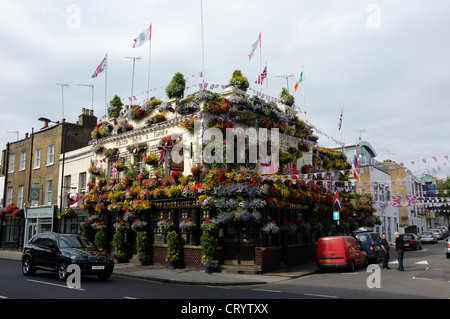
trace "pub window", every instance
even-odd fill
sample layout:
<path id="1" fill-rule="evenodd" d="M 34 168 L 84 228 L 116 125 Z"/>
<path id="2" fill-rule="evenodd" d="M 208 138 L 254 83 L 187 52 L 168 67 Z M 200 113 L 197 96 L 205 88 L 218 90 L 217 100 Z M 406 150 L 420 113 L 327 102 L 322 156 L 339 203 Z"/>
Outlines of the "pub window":
<path id="1" fill-rule="evenodd" d="M 84 193 L 86 188 L 87 183 L 86 182 L 86 172 L 82 172 L 84 173 L 79 173 L 79 193 Z"/>

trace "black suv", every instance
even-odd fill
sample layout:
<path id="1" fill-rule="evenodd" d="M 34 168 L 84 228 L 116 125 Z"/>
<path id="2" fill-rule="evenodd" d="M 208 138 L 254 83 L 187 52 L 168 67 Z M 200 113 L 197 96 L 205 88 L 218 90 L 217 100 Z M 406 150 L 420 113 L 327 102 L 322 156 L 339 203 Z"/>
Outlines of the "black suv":
<path id="1" fill-rule="evenodd" d="M 59 279 L 64 280 L 67 278 L 67 268 L 69 264 L 74 264 L 79 265 L 82 275 L 97 275 L 100 280 L 108 280 L 113 272 L 114 266 L 114 262 L 111 256 L 106 253 L 99 250 L 83 237 L 78 235 L 70 234 L 42 233 L 34 236 L 23 248 L 22 263 L 22 271 L 24 275 L 33 275 L 37 269 L 57 272 Z"/>

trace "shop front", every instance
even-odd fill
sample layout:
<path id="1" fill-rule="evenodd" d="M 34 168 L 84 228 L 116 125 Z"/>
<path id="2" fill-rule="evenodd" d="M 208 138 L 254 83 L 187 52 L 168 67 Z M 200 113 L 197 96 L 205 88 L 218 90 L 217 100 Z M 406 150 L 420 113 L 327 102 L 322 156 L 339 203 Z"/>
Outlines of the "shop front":
<path id="1" fill-rule="evenodd" d="M 24 244 L 35 235 L 40 233 L 56 231 L 56 224 L 54 223 L 57 210 L 57 206 L 55 205 L 48 206 L 32 207 L 25 208 L 25 223 Z"/>

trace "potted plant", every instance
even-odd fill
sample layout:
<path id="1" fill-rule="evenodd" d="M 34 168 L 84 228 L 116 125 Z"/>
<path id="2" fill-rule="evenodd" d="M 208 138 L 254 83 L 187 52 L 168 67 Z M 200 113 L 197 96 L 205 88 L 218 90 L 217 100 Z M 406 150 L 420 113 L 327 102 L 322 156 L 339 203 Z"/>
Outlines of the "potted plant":
<path id="1" fill-rule="evenodd" d="M 110 102 L 110 106 L 107 110 L 108 116 L 110 119 L 114 119 L 118 117 L 119 116 L 122 109 L 123 104 L 120 97 L 118 95 L 114 95 L 113 99 Z"/>
<path id="2" fill-rule="evenodd" d="M 166 237 L 167 241 L 167 261 L 175 268 L 181 268 L 182 259 L 181 256 L 181 250 L 182 248 L 180 239 L 179 234 L 175 231 L 170 231 Z"/>
<path id="3" fill-rule="evenodd" d="M 176 73 L 166 88 L 166 92 L 169 99 L 175 98 L 179 98 L 179 99 L 183 98 L 186 85 L 185 79 L 182 73 Z"/>
<path id="4" fill-rule="evenodd" d="M 118 262 L 126 262 L 127 260 L 127 251 L 126 246 L 124 233 L 119 230 L 114 233 L 113 238 L 113 246 L 115 250 L 115 255 L 116 257 Z"/>
<path id="5" fill-rule="evenodd" d="M 245 92 L 248 88 L 249 87 L 249 83 L 246 77 L 242 74 L 241 70 L 235 70 L 233 73 L 232 77 L 229 82 L 234 86 L 240 89 Z"/>
<path id="6" fill-rule="evenodd" d="M 151 243 L 149 235 L 147 231 L 138 231 L 136 238 L 136 244 L 137 258 L 141 265 L 146 265 L 150 263 L 150 259 Z"/>
<path id="7" fill-rule="evenodd" d="M 205 272 L 210 273 L 217 271 L 218 267 L 218 233 L 217 226 L 210 220 L 207 219 L 203 222 L 202 227 L 203 233 L 200 239 L 200 243 L 202 247 L 202 262 L 205 268 Z"/>
<path id="8" fill-rule="evenodd" d="M 289 91 L 285 88 L 283 88 L 281 93 L 280 96 L 282 103 L 287 104 L 285 105 L 291 106 L 293 105 L 295 101 L 294 97 L 290 94 L 289 95 Z"/>

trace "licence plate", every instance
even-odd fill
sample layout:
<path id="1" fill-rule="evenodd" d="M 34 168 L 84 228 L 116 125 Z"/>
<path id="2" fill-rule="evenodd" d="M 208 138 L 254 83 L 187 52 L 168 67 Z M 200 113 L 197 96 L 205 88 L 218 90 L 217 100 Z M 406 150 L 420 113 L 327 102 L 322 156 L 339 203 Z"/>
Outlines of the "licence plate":
<path id="1" fill-rule="evenodd" d="M 105 268 L 105 266 L 92 266 L 92 270 L 104 270 Z"/>
<path id="2" fill-rule="evenodd" d="M 331 260 L 332 259 L 321 258 L 320 261 L 321 262 L 325 263 L 329 263 Z"/>
<path id="3" fill-rule="evenodd" d="M 404 246 L 409 246 L 409 244 L 404 244 Z"/>

